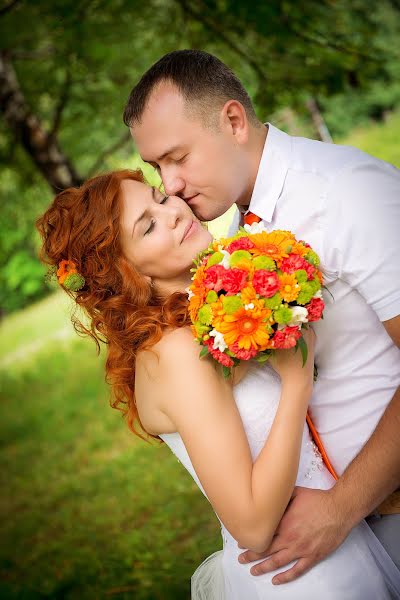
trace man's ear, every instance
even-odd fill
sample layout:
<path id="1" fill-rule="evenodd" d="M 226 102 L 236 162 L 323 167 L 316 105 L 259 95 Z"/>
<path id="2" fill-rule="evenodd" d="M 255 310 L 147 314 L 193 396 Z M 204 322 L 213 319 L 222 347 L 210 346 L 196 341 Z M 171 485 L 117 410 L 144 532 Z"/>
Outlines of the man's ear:
<path id="1" fill-rule="evenodd" d="M 249 123 L 245 109 L 239 101 L 234 100 L 230 100 L 226 102 L 221 111 L 221 119 L 222 125 L 235 139 L 237 143 L 241 145 L 247 143 L 249 136 Z"/>

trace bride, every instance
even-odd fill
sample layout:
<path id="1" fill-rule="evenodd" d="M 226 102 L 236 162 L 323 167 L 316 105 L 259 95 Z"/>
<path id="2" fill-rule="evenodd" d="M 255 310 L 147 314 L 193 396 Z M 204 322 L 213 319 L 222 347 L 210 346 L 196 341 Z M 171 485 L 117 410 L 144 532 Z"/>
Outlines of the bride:
<path id="1" fill-rule="evenodd" d="M 309 357 L 303 369 L 299 355 L 291 351 L 277 352 L 270 364 L 242 363 L 228 381 L 211 361 L 199 358 L 199 350 L 190 331 L 185 290 L 190 283 L 192 259 L 210 243 L 211 236 L 180 197 L 168 197 L 145 184 L 141 173 L 124 170 L 92 178 L 80 188 L 71 188 L 60 193 L 37 224 L 43 240 L 42 259 L 58 271 L 59 281 L 89 317 L 89 326 L 74 320 L 76 329 L 107 345 L 106 373 L 113 390 L 112 406 L 125 412 L 130 428 L 137 433 L 136 424 L 149 435 L 163 440 L 191 474 L 209 500 L 221 523 L 223 550 L 214 554 L 199 567 L 192 579 L 192 599 L 249 600 L 283 598 L 297 599 L 374 600 L 400 596 L 399 574 L 390 558 L 364 522 L 360 523 L 338 549 L 299 579 L 279 587 L 270 583 L 275 572 L 256 577 L 250 575 L 250 566 L 238 563 L 239 545 L 260 552 L 268 547 L 296 485 L 325 489 L 335 484 L 311 440 L 305 421 L 307 406 L 312 394 L 314 333 L 307 332 Z M 74 275 L 80 289 L 72 292 L 67 278 Z"/>

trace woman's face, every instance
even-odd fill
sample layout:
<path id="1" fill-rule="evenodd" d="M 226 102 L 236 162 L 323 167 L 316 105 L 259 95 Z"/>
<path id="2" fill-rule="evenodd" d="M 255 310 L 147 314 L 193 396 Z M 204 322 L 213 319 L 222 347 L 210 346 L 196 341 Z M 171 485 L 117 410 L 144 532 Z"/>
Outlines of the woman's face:
<path id="1" fill-rule="evenodd" d="M 175 196 L 165 196 L 158 190 L 138 181 L 126 179 L 121 184 L 122 213 L 121 218 L 121 240 L 123 249 L 126 256 L 140 273 L 149 278 L 160 288 L 169 291 L 183 290 L 190 283 L 190 274 L 189 270 L 196 255 L 208 246 L 212 238 L 210 233 L 203 227 L 184 200 Z"/>

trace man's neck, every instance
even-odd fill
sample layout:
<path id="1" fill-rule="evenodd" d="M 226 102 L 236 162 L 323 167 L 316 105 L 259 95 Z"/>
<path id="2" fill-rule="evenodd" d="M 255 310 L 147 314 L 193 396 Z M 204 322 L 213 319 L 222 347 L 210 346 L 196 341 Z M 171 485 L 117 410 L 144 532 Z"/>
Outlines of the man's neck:
<path id="1" fill-rule="evenodd" d="M 238 209 L 242 212 L 247 212 L 253 192 L 264 148 L 267 141 L 268 131 L 268 125 L 263 125 L 258 128 L 252 128 L 250 138 L 249 150 L 250 156 L 250 171 L 248 187 L 242 195 L 236 202 Z"/>

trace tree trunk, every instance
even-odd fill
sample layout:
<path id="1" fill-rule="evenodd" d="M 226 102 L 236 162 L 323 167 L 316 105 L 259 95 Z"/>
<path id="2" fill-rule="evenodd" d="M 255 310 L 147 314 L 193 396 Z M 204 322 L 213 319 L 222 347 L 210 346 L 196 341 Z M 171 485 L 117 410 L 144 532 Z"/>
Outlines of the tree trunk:
<path id="1" fill-rule="evenodd" d="M 311 97 L 306 102 L 306 106 L 310 113 L 316 132 L 318 136 L 321 141 L 331 143 L 333 142 L 332 138 L 321 113 L 319 109 L 318 105 L 315 99 Z"/>
<path id="2" fill-rule="evenodd" d="M 52 189 L 57 193 L 70 186 L 79 186 L 83 181 L 78 175 L 72 165 L 59 146 L 56 137 L 49 134 L 45 129 L 38 118 L 32 112 L 27 104 L 22 92 L 13 66 L 6 53 L 1 53 L 0 58 L 0 110 L 3 114 L 8 125 L 38 168 Z"/>

